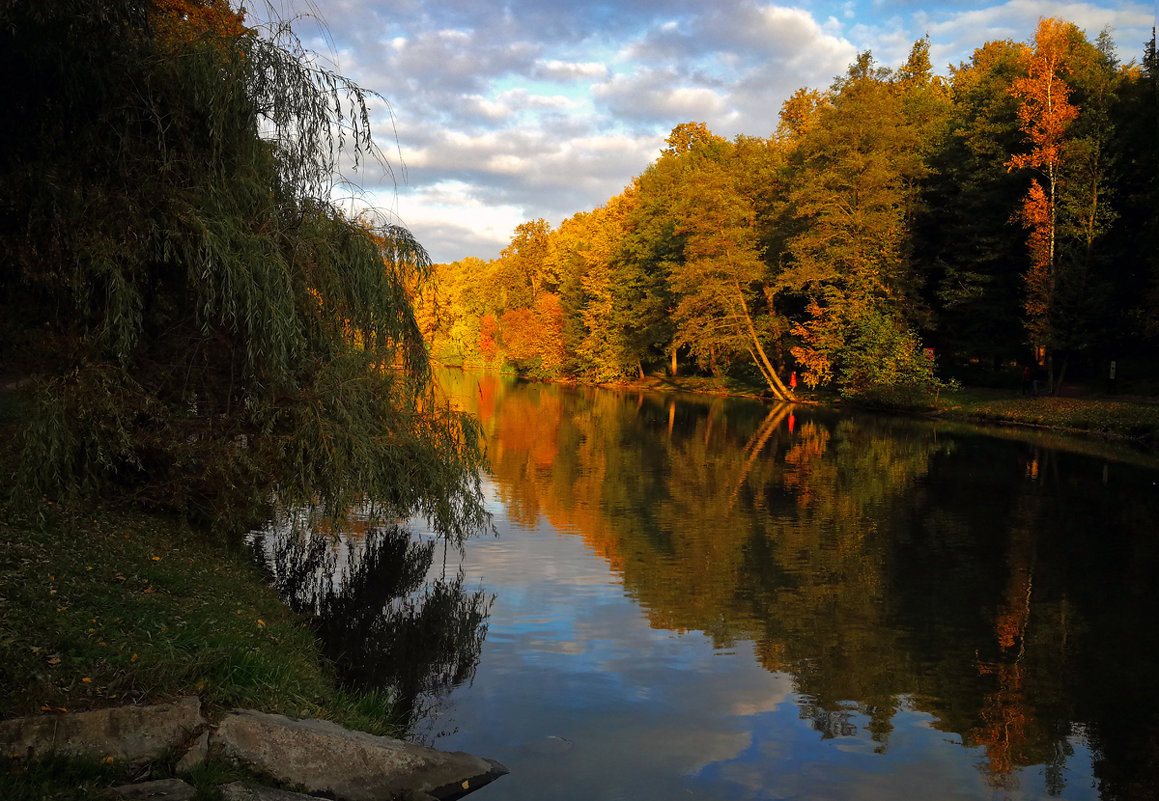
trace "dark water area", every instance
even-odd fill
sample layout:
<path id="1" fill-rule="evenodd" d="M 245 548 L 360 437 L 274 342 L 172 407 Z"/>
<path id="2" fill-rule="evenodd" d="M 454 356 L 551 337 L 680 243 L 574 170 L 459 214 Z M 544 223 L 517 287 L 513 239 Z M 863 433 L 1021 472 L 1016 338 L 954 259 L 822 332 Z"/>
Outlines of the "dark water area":
<path id="1" fill-rule="evenodd" d="M 478 664 L 492 598 L 479 589 L 465 589 L 461 571 L 447 576 L 445 552 L 432 537 L 417 538 L 408 527 L 360 525 L 357 512 L 346 531 L 336 535 L 311 533 L 304 516 L 280 521 L 250 538 L 253 555 L 285 602 L 311 622 L 324 653 L 332 662 L 341 685 L 361 690 L 379 690 L 391 699 L 397 725 L 407 728 L 434 718 L 445 693 L 471 680 Z M 443 570 L 433 571 L 437 553 Z"/>
<path id="2" fill-rule="evenodd" d="M 358 580 L 332 566 L 297 584 L 300 606 L 331 595 L 329 618 L 361 621 L 334 634 L 354 683 L 390 685 L 385 652 L 404 640 L 411 664 L 428 644 L 435 655 L 406 686 L 421 707 L 415 732 L 440 748 L 471 751 L 507 763 L 513 773 L 471 796 L 480 799 L 1143 799 L 1159 797 L 1159 701 L 1149 683 L 1159 663 L 1157 580 L 1159 571 L 1159 470 L 1145 454 L 1010 437 L 925 421 L 700 397 L 673 397 L 521 383 L 495 375 L 451 371 L 440 377 L 454 402 L 479 416 L 487 433 L 492 470 L 486 485 L 497 533 L 472 540 L 446 563 L 420 521 L 394 532 L 355 533 L 327 551 L 359 569 L 379 551 L 388 554 Z M 401 601 L 385 599 L 381 575 L 403 573 Z M 302 561 L 284 549 L 277 575 L 290 576 Z M 390 636 L 389 617 L 413 621 Z"/>

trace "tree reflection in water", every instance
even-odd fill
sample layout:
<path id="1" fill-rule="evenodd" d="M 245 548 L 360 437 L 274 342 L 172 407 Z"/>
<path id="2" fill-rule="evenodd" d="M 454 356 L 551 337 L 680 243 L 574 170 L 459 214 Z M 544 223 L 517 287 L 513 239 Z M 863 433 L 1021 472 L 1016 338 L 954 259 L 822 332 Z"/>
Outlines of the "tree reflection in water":
<path id="1" fill-rule="evenodd" d="M 993 438 L 966 427 L 867 415 L 838 415 L 821 410 L 516 384 L 494 376 L 451 372 L 442 378 L 462 407 L 481 415 L 500 501 L 513 521 L 529 527 L 544 518 L 559 530 L 573 532 L 606 564 L 655 629 L 704 632 L 720 650 L 748 640 L 763 668 L 792 675 L 801 715 L 825 740 L 865 735 L 879 753 L 888 752 L 899 711 L 916 710 L 932 716 L 931 726 L 977 754 L 979 766 L 996 795 L 1017 794 L 1021 778 L 1041 772 L 1048 795 L 1067 793 L 1077 746 L 1090 750 L 1094 780 L 1103 801 L 1158 797 L 1159 705 L 1150 682 L 1159 658 L 1159 639 L 1147 634 L 1159 614 L 1159 537 L 1154 536 L 1159 509 L 1154 457 L 1096 449 L 1088 443 Z"/>
<path id="2" fill-rule="evenodd" d="M 347 687 L 388 693 L 402 725 L 409 730 L 428 713 L 443 695 L 473 678 L 485 636 L 492 599 L 481 591 L 467 592 L 461 572 L 446 578 L 446 551 L 442 552 L 444 576 L 431 578 L 437 541 L 417 539 L 402 526 L 367 527 L 355 524 L 352 531 L 328 537 L 288 525 L 252 538 L 252 551 L 286 604 L 311 620 L 325 653 L 333 661 L 341 683 Z"/>

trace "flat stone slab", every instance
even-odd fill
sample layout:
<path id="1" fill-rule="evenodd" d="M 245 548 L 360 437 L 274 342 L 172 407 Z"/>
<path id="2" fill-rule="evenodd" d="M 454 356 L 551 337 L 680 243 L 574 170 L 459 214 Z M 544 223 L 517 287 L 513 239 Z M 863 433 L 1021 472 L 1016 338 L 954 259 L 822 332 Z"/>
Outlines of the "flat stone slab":
<path id="1" fill-rule="evenodd" d="M 196 697 L 187 697 L 168 704 L 120 707 L 77 713 L 48 714 L 0 721 L 0 753 L 6 756 L 34 758 L 55 754 L 81 756 L 103 759 L 111 758 L 117 762 L 142 763 L 158 759 L 170 750 L 184 748 L 196 733 L 207 725 L 200 712 L 200 700 Z"/>
<path id="2" fill-rule="evenodd" d="M 224 801 L 327 801 L 318 797 L 294 792 L 254 785 L 248 785 L 241 782 L 233 782 L 219 787 L 222 797 Z"/>
<path id="3" fill-rule="evenodd" d="M 116 801 L 192 801 L 196 794 L 195 788 L 179 779 L 166 779 L 121 786 L 111 790 L 110 797 Z"/>
<path id="4" fill-rule="evenodd" d="M 458 798 L 509 772 L 502 764 L 460 752 L 445 752 L 387 737 L 344 729 L 335 723 L 319 720 L 298 720 L 279 715 L 246 710 L 224 717 L 211 741 L 211 748 L 220 750 L 223 755 L 283 785 L 348 801 L 388 801 L 401 793 L 425 794 L 442 801 Z"/>

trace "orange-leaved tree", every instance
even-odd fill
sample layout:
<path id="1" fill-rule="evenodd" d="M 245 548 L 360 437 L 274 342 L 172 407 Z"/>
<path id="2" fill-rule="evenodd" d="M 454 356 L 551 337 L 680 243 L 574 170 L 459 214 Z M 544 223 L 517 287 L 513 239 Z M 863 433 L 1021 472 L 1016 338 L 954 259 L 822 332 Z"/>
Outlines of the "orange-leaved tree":
<path id="1" fill-rule="evenodd" d="M 1033 50 L 1027 47 L 1025 52 L 1028 74 L 1012 84 L 1011 93 L 1020 100 L 1018 115 L 1021 127 L 1031 146 L 1029 152 L 1013 155 L 1007 163 L 1008 169 L 1035 168 L 1044 182 L 1034 178 L 1017 217 L 1030 231 L 1028 242 L 1030 264 L 1026 277 L 1026 299 L 1027 329 L 1035 349 L 1047 347 L 1051 337 L 1049 317 L 1057 274 L 1057 194 L 1067 129 L 1078 116 L 1079 110 L 1069 102 L 1070 89 L 1061 74 L 1074 30 L 1073 24 L 1054 18 L 1040 20 Z M 1050 379 L 1053 384 L 1053 368 Z"/>
<path id="2" fill-rule="evenodd" d="M 498 353 L 498 344 L 497 340 L 498 330 L 498 324 L 493 314 L 484 314 L 480 320 L 478 350 L 483 359 L 489 363 L 494 360 Z"/>
<path id="3" fill-rule="evenodd" d="M 565 317 L 558 296 L 550 293 L 543 293 L 537 297 L 532 308 L 525 307 L 506 311 L 500 319 L 501 337 L 506 357 L 521 369 L 541 377 L 553 377 L 561 374 L 565 353 L 563 333 Z"/>
<path id="4" fill-rule="evenodd" d="M 210 39 L 215 40 L 226 48 L 235 48 L 239 39 L 250 31 L 244 26 L 245 8 L 235 11 L 227 0 L 154 0 L 149 9 L 149 21 L 158 40 L 175 51 L 188 47 L 197 41 Z"/>

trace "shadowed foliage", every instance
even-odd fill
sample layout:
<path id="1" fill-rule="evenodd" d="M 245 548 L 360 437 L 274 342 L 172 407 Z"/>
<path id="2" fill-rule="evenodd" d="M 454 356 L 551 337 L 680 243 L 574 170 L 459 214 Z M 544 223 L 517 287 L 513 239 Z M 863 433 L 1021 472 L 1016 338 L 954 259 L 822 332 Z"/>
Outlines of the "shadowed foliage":
<path id="1" fill-rule="evenodd" d="M 18 496 L 64 499 L 115 495 L 182 512 L 223 529 L 233 529 L 272 497 L 285 504 L 309 503 L 332 517 L 367 497 L 392 514 L 426 513 L 445 534 L 462 537 L 484 521 L 475 471 L 482 459 L 474 422 L 452 411 L 433 391 L 410 297 L 429 271 L 428 255 L 404 228 L 349 219 L 330 199 L 338 167 L 379 157 L 370 136 L 369 93 L 317 64 L 284 24 L 247 28 L 243 15 L 219 0 L 141 0 L 114 4 L 55 1 L 0 6 L 0 62 L 7 76 L 0 97 L 13 120 L 0 134 L 0 327 L 0 373 L 30 378 L 21 459 L 12 480 Z"/>

